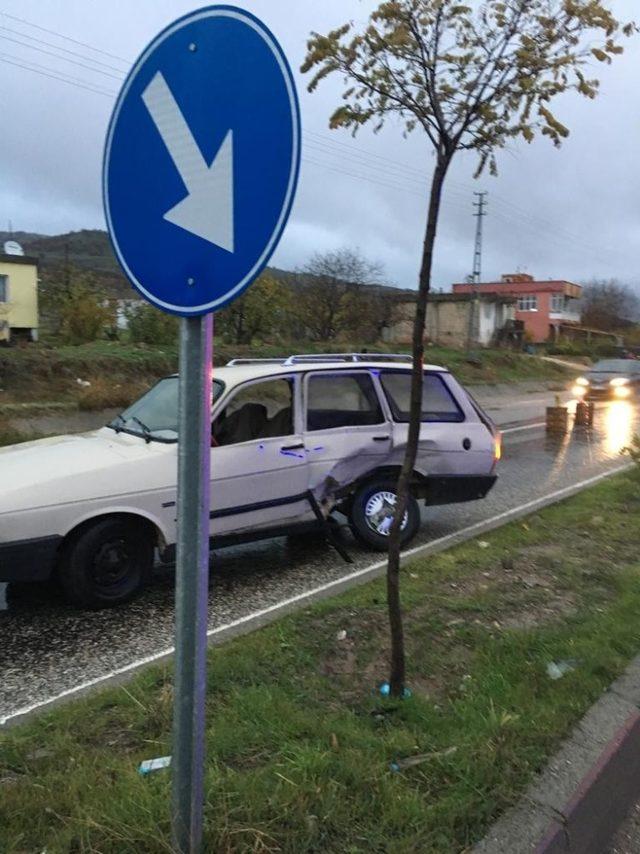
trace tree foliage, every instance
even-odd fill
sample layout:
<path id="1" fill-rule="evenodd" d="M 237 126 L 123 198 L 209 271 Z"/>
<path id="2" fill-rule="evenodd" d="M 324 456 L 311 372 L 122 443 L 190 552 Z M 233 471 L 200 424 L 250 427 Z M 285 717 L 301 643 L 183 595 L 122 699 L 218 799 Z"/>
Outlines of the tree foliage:
<path id="1" fill-rule="evenodd" d="M 153 345 L 169 345 L 176 344 L 178 339 L 179 321 L 177 317 L 162 311 L 149 303 L 138 301 L 125 307 L 124 313 L 131 340 L 136 343 L 141 343 Z"/>
<path id="2" fill-rule="evenodd" d="M 86 343 L 99 339 L 109 330 L 115 328 L 115 302 L 111 299 L 106 299 L 101 294 L 99 284 L 93 273 L 73 266 L 67 265 L 56 270 L 39 284 L 40 310 L 48 316 L 50 325 L 63 339 L 72 344 Z"/>
<path id="3" fill-rule="evenodd" d="M 374 286 L 382 283 L 384 272 L 380 263 L 368 261 L 358 250 L 345 247 L 334 251 L 314 254 L 297 276 L 296 291 L 296 313 L 307 333 L 314 340 L 329 341 L 339 337 L 355 337 L 367 342 L 379 340 L 383 327 L 392 323 L 393 303 L 376 292 Z"/>
<path id="4" fill-rule="evenodd" d="M 552 110 L 552 100 L 571 89 L 590 99 L 596 98 L 600 84 L 588 68 L 592 60 L 608 63 L 623 50 L 618 37 L 634 32 L 634 24 L 620 24 L 601 0 L 485 0 L 477 9 L 458 0 L 389 0 L 377 7 L 364 30 L 356 33 L 351 22 L 325 35 L 312 33 L 302 71 L 315 73 L 308 88 L 313 91 L 321 80 L 336 71 L 347 81 L 342 103 L 329 120 L 332 128 L 345 127 L 355 132 L 371 120 L 378 131 L 390 115 L 401 117 L 406 134 L 420 127 L 439 153 L 450 155 L 459 150 L 471 150 L 479 154 L 479 172 L 488 164 L 492 172 L 497 171 L 496 151 L 518 136 L 530 143 L 539 132 L 559 146 L 570 132 Z"/>
<path id="5" fill-rule="evenodd" d="M 256 338 L 266 339 L 273 336 L 279 337 L 288 330 L 291 307 L 291 297 L 289 289 L 272 274 L 264 273 L 243 295 L 216 315 L 216 328 L 231 344 L 250 344 Z"/>
<path id="6" fill-rule="evenodd" d="M 617 331 L 622 330 L 630 326 L 640 318 L 640 298 L 630 287 L 619 282 L 614 279 L 609 280 L 594 280 L 586 284 L 583 291 L 582 310 L 582 322 L 585 326 L 604 331 Z"/>

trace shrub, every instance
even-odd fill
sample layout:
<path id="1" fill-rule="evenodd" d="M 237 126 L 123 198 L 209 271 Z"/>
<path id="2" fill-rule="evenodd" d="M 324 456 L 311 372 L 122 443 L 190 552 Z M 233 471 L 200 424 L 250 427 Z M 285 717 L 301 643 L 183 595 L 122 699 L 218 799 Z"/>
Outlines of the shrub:
<path id="1" fill-rule="evenodd" d="M 640 434 L 636 434 L 633 438 L 630 446 L 623 449 L 623 453 L 631 457 L 632 461 L 640 468 Z"/>
<path id="2" fill-rule="evenodd" d="M 113 325 L 114 315 L 113 307 L 99 300 L 96 294 L 84 286 L 75 286 L 71 291 L 60 307 L 61 333 L 64 339 L 70 344 L 77 345 L 94 341 L 102 336 L 107 326 Z"/>
<path id="3" fill-rule="evenodd" d="M 146 303 L 140 303 L 125 308 L 125 316 L 132 341 L 136 343 L 155 344 L 173 344 L 177 341 L 178 333 L 178 319 L 174 316 L 161 311 L 153 306 Z"/>
<path id="4" fill-rule="evenodd" d="M 92 377 L 91 385 L 82 389 L 77 397 L 79 410 L 99 410 L 111 408 L 125 409 L 145 392 L 152 383 L 143 380 L 117 383 L 102 377 Z"/>

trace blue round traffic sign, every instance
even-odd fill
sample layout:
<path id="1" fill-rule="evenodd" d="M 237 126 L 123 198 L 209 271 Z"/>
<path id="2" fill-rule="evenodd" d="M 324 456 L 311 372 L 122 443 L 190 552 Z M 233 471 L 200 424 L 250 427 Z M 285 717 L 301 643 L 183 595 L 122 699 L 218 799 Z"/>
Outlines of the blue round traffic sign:
<path id="1" fill-rule="evenodd" d="M 186 316 L 215 311 L 241 295 L 267 264 L 285 228 L 297 186 L 300 156 L 300 113 L 293 77 L 284 53 L 270 31 L 254 15 L 230 6 L 212 6 L 190 13 L 171 24 L 153 40 L 132 68 L 117 99 L 107 134 L 103 167 L 103 194 L 106 220 L 114 250 L 129 280 L 144 297 L 162 310 Z"/>

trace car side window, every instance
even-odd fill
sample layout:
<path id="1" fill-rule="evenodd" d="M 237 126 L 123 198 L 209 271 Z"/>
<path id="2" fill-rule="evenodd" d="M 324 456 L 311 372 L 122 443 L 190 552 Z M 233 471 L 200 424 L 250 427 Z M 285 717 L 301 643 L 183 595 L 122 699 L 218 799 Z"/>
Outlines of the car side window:
<path id="1" fill-rule="evenodd" d="M 422 421 L 443 422 L 461 422 L 465 420 L 464 415 L 451 393 L 440 376 L 436 374 L 425 374 L 423 384 Z M 390 405 L 394 420 L 400 422 L 408 422 L 409 418 L 411 387 L 411 374 L 407 372 L 384 371 L 381 375 L 381 382 Z"/>
<path id="2" fill-rule="evenodd" d="M 293 380 L 286 378 L 279 378 L 253 383 L 239 389 L 215 420 L 212 429 L 212 445 L 223 446 L 272 437 L 282 437 L 291 435 L 294 431 L 293 400 Z"/>
<path id="3" fill-rule="evenodd" d="M 329 375 L 310 375 L 308 379 L 307 394 L 307 430 L 313 431 L 354 426 L 361 426 L 379 424 L 385 420 L 371 376 L 365 373 L 351 374 L 337 373 Z"/>

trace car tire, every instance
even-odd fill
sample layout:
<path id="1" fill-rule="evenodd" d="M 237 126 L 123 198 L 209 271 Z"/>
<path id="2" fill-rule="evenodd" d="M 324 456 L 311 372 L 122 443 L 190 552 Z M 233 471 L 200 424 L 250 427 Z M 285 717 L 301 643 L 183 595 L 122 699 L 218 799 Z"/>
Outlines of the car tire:
<path id="1" fill-rule="evenodd" d="M 353 499 L 349 520 L 353 534 L 362 544 L 378 551 L 388 551 L 389 535 L 382 529 L 390 527 L 391 514 L 384 514 L 385 501 L 389 505 L 392 499 L 395 504 L 397 481 L 388 478 L 367 482 L 357 490 Z M 417 500 L 410 494 L 408 502 L 401 542 L 403 546 L 408 544 L 416 535 L 420 527 L 420 512 Z"/>
<path id="2" fill-rule="evenodd" d="M 128 520 L 113 517 L 100 520 L 83 529 L 68 543 L 62 554 L 58 572 L 58 579 L 67 599 L 75 605 L 94 610 L 117 606 L 133 599 L 147 583 L 153 567 L 154 553 L 153 539 L 145 528 Z"/>

